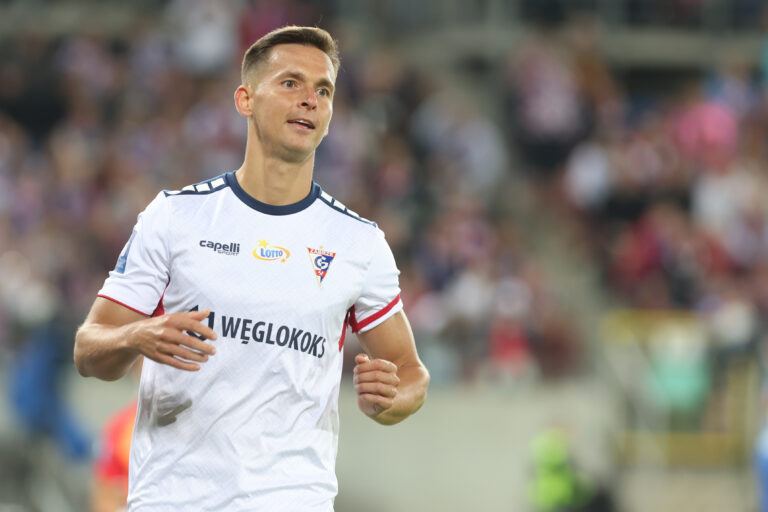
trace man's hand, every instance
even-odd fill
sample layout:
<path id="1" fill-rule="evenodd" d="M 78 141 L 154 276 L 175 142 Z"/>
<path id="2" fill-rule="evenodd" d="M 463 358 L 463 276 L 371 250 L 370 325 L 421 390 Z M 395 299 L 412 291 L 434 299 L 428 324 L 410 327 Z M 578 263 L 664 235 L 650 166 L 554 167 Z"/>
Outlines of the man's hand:
<path id="1" fill-rule="evenodd" d="M 354 377 L 353 381 L 358 397 L 358 406 L 362 412 L 372 418 L 391 408 L 397 393 L 400 380 L 397 374 L 398 367 L 393 363 L 384 359 L 370 359 L 366 354 L 362 353 L 355 357 L 356 366 L 353 371 Z"/>
<path id="2" fill-rule="evenodd" d="M 370 330 L 358 333 L 358 339 L 366 354 L 358 354 L 355 359 L 357 365 L 354 369 L 354 378 L 355 388 L 358 394 L 358 405 L 361 411 L 382 425 L 393 425 L 403 420 L 418 410 L 424 403 L 429 382 L 429 374 L 418 356 L 411 328 L 404 313 L 400 311 Z"/>
<path id="3" fill-rule="evenodd" d="M 74 352 L 74 361 L 81 375 L 92 376 L 105 380 L 117 380 L 127 373 L 139 356 L 143 355 L 161 364 L 188 371 L 200 370 L 200 363 L 207 361 L 209 356 L 215 353 L 215 348 L 204 340 L 215 340 L 218 335 L 209 327 L 201 323 L 209 314 L 208 310 L 176 313 L 147 318 L 140 313 L 104 297 L 97 297 L 86 320 L 77 331 Z"/>
<path id="4" fill-rule="evenodd" d="M 190 371 L 196 371 L 200 369 L 199 363 L 206 362 L 211 354 L 215 354 L 215 348 L 211 344 L 201 340 L 189 333 L 196 334 L 207 340 L 215 340 L 218 335 L 209 327 L 200 322 L 209 315 L 210 311 L 179 312 L 151 318 L 139 321 L 131 325 L 129 338 L 133 349 L 159 363 L 183 370 Z"/>

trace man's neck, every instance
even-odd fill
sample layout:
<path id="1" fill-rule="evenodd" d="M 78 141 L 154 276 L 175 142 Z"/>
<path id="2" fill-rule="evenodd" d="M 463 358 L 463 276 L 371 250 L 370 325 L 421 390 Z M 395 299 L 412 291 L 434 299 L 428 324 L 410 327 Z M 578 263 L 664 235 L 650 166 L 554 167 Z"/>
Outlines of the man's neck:
<path id="1" fill-rule="evenodd" d="M 293 204 L 299 202 L 309 194 L 312 186 L 312 180 L 314 161 L 314 153 L 306 161 L 296 164 L 258 154 L 250 154 L 247 150 L 244 163 L 235 173 L 238 182 L 246 193 L 263 203 L 278 206 Z"/>

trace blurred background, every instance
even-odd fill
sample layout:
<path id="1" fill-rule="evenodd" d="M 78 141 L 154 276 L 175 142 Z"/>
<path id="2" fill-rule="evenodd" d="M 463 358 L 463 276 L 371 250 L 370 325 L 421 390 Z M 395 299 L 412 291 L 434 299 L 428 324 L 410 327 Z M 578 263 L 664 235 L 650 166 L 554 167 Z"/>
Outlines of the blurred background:
<path id="1" fill-rule="evenodd" d="M 112 476 L 94 463 L 111 450 L 104 426 L 136 396 L 135 376 L 112 384 L 79 377 L 72 363 L 73 336 L 142 210 L 160 189 L 175 189 L 240 167 L 247 130 L 232 106 L 243 50 L 264 33 L 285 23 L 326 27 L 340 42 L 342 62 L 330 133 L 317 151 L 316 178 L 325 190 L 383 229 L 400 265 L 403 300 L 432 380 L 428 402 L 418 414 L 397 427 L 383 428 L 358 413 L 349 373 L 358 346 L 348 340 L 341 398 L 338 511 L 758 511 L 768 458 L 768 434 L 760 439 L 768 404 L 764 391 L 768 262 L 768 7 L 764 0 L 258 0 L 0 1 L 0 481 L 0 512 L 86 511 L 96 485 Z"/>

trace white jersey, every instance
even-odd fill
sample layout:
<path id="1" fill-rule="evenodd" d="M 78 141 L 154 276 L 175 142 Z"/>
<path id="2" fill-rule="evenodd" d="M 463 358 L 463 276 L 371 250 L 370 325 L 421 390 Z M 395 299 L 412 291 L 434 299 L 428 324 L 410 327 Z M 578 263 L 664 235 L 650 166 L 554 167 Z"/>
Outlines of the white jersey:
<path id="1" fill-rule="evenodd" d="M 128 506 L 130 511 L 332 511 L 337 488 L 335 472 L 338 432 L 338 402 L 344 334 L 348 324 L 356 331 L 369 330 L 401 310 L 396 263 L 380 229 L 355 214 L 313 184 L 311 194 L 294 205 L 274 206 L 261 203 L 244 192 L 232 172 L 178 191 L 160 193 L 141 214 L 130 238 L 99 294 L 144 315 L 210 309 L 209 324 L 217 334 L 216 353 L 195 372 L 186 372 L 145 359 L 140 385 L 138 413 L 131 450 Z"/>

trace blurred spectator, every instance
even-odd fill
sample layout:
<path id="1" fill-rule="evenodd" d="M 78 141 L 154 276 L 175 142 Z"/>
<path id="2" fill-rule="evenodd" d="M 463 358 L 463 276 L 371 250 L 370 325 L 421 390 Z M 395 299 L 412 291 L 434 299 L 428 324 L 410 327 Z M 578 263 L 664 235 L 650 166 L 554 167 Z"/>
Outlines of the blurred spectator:
<path id="1" fill-rule="evenodd" d="M 117 512 L 126 510 L 128 488 L 130 448 L 137 409 L 137 401 L 135 400 L 111 416 L 103 431 L 99 453 L 94 464 L 91 493 L 91 512 Z"/>
<path id="2" fill-rule="evenodd" d="M 73 461 L 83 461 L 91 454 L 88 439 L 65 400 L 62 383 L 65 370 L 70 367 L 71 353 L 71 345 L 65 342 L 72 326 L 60 319 L 53 320 L 33 331 L 31 337 L 23 343 L 11 373 L 9 385 L 10 401 L 18 419 L 27 433 L 36 436 L 49 436 L 54 439 L 64 454 Z"/>
<path id="3" fill-rule="evenodd" d="M 54 42 L 39 35 L 23 33 L 7 41 L 7 51 L 0 52 L 0 111 L 16 122 L 35 143 L 40 143 L 59 119 L 64 115 L 66 107 L 63 95 L 64 91 L 56 69 L 52 64 L 52 53 L 55 47 Z"/>
<path id="4" fill-rule="evenodd" d="M 137 411 L 138 401 L 134 399 L 111 415 L 102 429 L 96 455 L 92 468 L 90 512 L 122 512 L 126 509 L 128 490 L 130 450 Z M 131 368 L 130 375 L 137 381 L 140 377 L 144 358 L 140 358 Z"/>
<path id="5" fill-rule="evenodd" d="M 236 18 L 237 10 L 232 8 L 231 4 L 222 0 L 173 0 L 167 7 L 168 26 L 174 34 L 174 54 L 181 68 L 190 75 L 214 75 L 222 72 L 238 60 L 237 43 Z"/>
<path id="6" fill-rule="evenodd" d="M 315 26 L 320 20 L 320 16 L 315 6 L 311 0 L 246 0 L 246 4 L 237 17 L 239 21 L 239 51 L 234 53 L 241 56 L 252 43 L 276 27 L 292 24 L 302 26 Z M 229 6 L 225 5 L 221 7 L 225 9 Z"/>
<path id="7" fill-rule="evenodd" d="M 571 55 L 563 45 L 558 43 L 556 33 L 541 25 L 510 57 L 507 70 L 508 117 L 513 123 L 512 129 L 527 167 L 539 175 L 548 176 L 560 171 L 570 151 L 584 131 L 584 99 L 581 93 Z"/>
<path id="8" fill-rule="evenodd" d="M 735 156 L 738 138 L 738 127 L 736 115 L 729 105 L 704 96 L 701 90 L 701 85 L 696 83 L 687 91 L 671 120 L 672 139 L 680 152 L 682 157 L 690 160 L 694 163 L 715 169 L 723 168 L 729 164 Z"/>
<path id="9" fill-rule="evenodd" d="M 550 428 L 538 433 L 531 443 L 530 454 L 533 471 L 529 487 L 529 501 L 533 510 L 537 512 L 612 512 L 616 510 L 610 490 L 590 481 L 579 468 L 567 435 L 561 428 Z"/>
<path id="10" fill-rule="evenodd" d="M 490 348 L 489 360 L 493 377 L 500 379 L 529 379 L 535 375 L 536 371 L 532 350 L 531 334 L 527 322 L 531 315 L 532 301 L 532 293 L 526 282 L 514 275 L 509 275 L 501 278 L 498 282 L 493 302 L 490 324 L 489 340 Z"/>
<path id="11" fill-rule="evenodd" d="M 768 410 L 768 381 L 764 380 L 761 385 L 760 402 L 760 429 L 755 443 L 754 454 L 754 465 L 757 487 L 758 502 L 759 512 L 768 512 L 768 418 L 765 417 Z"/>
<path id="12" fill-rule="evenodd" d="M 602 210 L 611 188 L 611 176 L 612 172 L 610 156 L 605 143 L 597 139 L 590 139 L 579 144 L 570 155 L 564 173 L 564 182 L 566 198 L 579 210 L 592 213 Z"/>
<path id="13" fill-rule="evenodd" d="M 695 328 L 686 328 L 681 326 L 669 325 L 655 330 L 650 341 L 651 368 L 647 376 L 646 384 L 651 401 L 656 409 L 664 412 L 668 422 L 664 427 L 670 430 L 685 430 L 695 429 L 699 424 L 709 389 L 711 377 L 707 364 L 706 341 L 706 334 Z"/>

